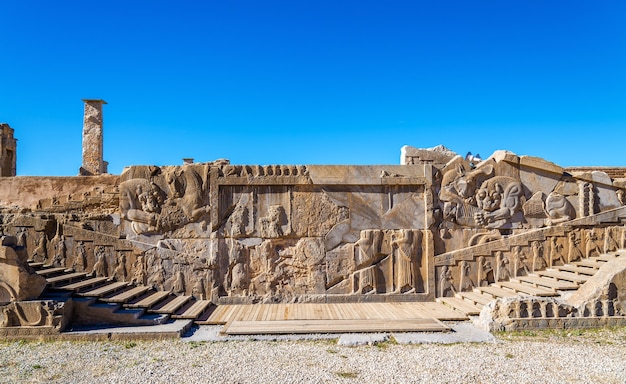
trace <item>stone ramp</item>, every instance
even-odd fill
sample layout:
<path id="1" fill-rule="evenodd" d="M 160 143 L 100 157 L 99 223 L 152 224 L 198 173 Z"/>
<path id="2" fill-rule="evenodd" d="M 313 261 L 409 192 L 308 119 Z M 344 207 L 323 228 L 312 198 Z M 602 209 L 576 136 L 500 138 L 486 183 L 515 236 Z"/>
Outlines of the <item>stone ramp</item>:
<path id="1" fill-rule="evenodd" d="M 524 276 L 513 277 L 508 281 L 497 282 L 485 287 L 477 287 L 469 292 L 459 292 L 453 297 L 442 297 L 437 299 L 438 302 L 443 303 L 469 316 L 478 315 L 483 306 L 496 299 L 521 295 L 525 296 L 552 297 L 561 296 L 563 292 L 576 291 L 598 271 L 602 265 L 616 258 L 624 255 L 624 249 L 599 255 L 560 266 L 554 266 L 544 271 L 540 271 Z"/>

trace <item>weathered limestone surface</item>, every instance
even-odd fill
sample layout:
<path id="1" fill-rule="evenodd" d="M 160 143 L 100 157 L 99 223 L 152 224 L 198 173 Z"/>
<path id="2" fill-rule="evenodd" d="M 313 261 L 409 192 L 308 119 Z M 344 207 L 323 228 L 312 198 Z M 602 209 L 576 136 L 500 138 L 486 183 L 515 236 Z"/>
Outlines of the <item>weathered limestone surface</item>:
<path id="1" fill-rule="evenodd" d="M 84 99 L 83 143 L 82 166 L 80 170 L 80 175 L 97 175 L 107 173 L 107 163 L 103 159 L 103 124 L 102 105 L 107 103 L 103 100 Z"/>
<path id="2" fill-rule="evenodd" d="M 626 257 L 618 257 L 602 266 L 598 272 L 582 285 L 582 287 L 566 298 L 558 298 L 519 296 L 508 298 L 501 298 L 486 305 L 481 312 L 479 319 L 475 322 L 490 331 L 498 331 L 522 329 L 551 328 L 576 328 L 595 327 L 621 324 L 611 320 L 620 320 L 622 325 L 626 320 Z"/>
<path id="3" fill-rule="evenodd" d="M 100 175 L 88 178 L 72 177 L 63 177 L 21 176 L 8 178 L 0 178 L 0 206 L 5 208 L 10 207 L 33 210 L 48 210 L 54 206 L 59 207 L 64 206 L 71 202 L 85 202 L 89 200 L 96 206 L 100 205 L 96 197 L 104 198 L 118 196 L 117 187 L 119 183 L 119 175 Z"/>
<path id="4" fill-rule="evenodd" d="M 5 177 L 16 176 L 16 155 L 17 141 L 14 137 L 14 131 L 8 124 L 0 123 L 0 176 Z"/>
<path id="5" fill-rule="evenodd" d="M 27 253 L 22 249 L 17 249 L 17 239 L 9 237 L 2 237 L 2 246 L 0 246 L 0 303 L 7 303 L 13 301 L 31 300 L 37 298 L 43 291 L 46 285 L 46 279 L 36 274 L 27 264 Z"/>
<path id="6" fill-rule="evenodd" d="M 570 173 L 545 160 L 499 150 L 485 160 L 459 156 L 444 148 L 422 149 L 403 147 L 403 165 L 350 166 L 234 165 L 225 160 L 176 166 L 130 166 L 119 176 L 60 178 L 5 178 L 0 181 L 1 226 L 5 233 L 12 236 L 33 261 L 165 291 L 220 303 L 259 302 L 423 301 L 449 297 L 493 284 L 625 248 L 625 179 L 612 179 L 601 171 Z M 80 310 L 86 323 L 100 316 Z"/>

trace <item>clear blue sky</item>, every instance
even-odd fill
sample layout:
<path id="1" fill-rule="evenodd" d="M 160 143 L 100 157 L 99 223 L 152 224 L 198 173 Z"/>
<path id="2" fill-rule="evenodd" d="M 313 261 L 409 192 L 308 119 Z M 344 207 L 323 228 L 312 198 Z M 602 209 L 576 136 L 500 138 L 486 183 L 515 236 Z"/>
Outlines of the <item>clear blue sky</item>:
<path id="1" fill-rule="evenodd" d="M 542 157 L 561 165 L 626 165 L 626 1 L 414 1 L 293 1 L 117 1 L 7 1 L 0 2 L 0 121 L 10 123 L 18 140 L 18 175 L 76 175 L 81 164 L 82 98 L 104 98 L 105 156 L 111 173 L 119 173 L 124 166 L 136 164 L 178 165 L 185 156 L 204 162 L 225 157 L 238 164 L 398 164 L 401 146 L 429 147 L 442 144 L 463 155 L 468 151 L 486 156 L 499 149 Z"/>

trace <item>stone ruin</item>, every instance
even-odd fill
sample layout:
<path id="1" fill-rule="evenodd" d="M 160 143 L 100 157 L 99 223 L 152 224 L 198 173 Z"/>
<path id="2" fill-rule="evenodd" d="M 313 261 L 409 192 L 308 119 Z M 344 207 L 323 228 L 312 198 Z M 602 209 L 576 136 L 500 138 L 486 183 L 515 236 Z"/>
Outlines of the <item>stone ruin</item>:
<path id="1" fill-rule="evenodd" d="M 174 297 L 186 297 L 212 305 L 245 303 L 442 301 L 470 313 L 469 307 L 484 304 L 480 320 L 492 329 L 508 329 L 625 324 L 626 298 L 624 252 L 626 239 L 626 168 L 564 168 L 543 159 L 499 150 L 486 159 L 458 155 L 442 146 L 426 149 L 403 147 L 401 165 L 339 166 L 327 165 L 235 165 L 226 160 L 170 166 L 129 166 L 119 175 L 108 175 L 102 156 L 101 100 L 86 100 L 82 176 L 72 177 L 15 177 L 15 142 L 12 129 L 3 125 L 0 189 L 0 227 L 4 235 L 0 252 L 0 334 L 55 333 L 72 324 L 151 323 L 143 317 L 120 316 L 80 294 L 84 288 L 106 291 L 102 284 L 119 284 L 107 292 L 139 299 L 149 290 Z M 554 273 L 581 272 L 568 269 L 590 267 L 599 275 L 571 282 L 559 274 L 541 284 L 540 279 L 550 277 L 546 270 L 562 268 Z M 561 289 L 578 282 L 583 288 L 570 296 L 548 297 L 539 294 L 551 285 Z M 498 298 L 497 290 L 524 293 L 524 284 L 531 295 Z M 602 266 L 594 259 L 610 256 L 616 259 Z M 484 303 L 475 295 L 491 293 L 492 297 Z"/>

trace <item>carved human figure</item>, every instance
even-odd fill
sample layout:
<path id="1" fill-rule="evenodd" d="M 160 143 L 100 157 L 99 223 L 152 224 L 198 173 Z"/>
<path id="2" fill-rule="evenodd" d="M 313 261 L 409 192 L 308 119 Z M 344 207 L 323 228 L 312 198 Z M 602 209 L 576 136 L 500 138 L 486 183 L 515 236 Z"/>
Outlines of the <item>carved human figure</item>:
<path id="1" fill-rule="evenodd" d="M 42 233 L 41 237 L 37 240 L 36 247 L 32 255 L 32 259 L 36 262 L 46 262 L 47 258 L 47 238 L 45 233 Z"/>
<path id="2" fill-rule="evenodd" d="M 502 251 L 497 251 L 496 254 L 497 267 L 496 274 L 496 282 L 509 280 L 512 274 L 511 273 L 508 266 L 509 262 L 508 258 L 504 255 Z"/>
<path id="3" fill-rule="evenodd" d="M 526 255 L 520 246 L 515 246 L 513 249 L 514 273 L 515 277 L 529 274 L 530 270 L 526 263 L 526 259 L 527 259 Z"/>
<path id="4" fill-rule="evenodd" d="M 374 261 L 373 230 L 363 230 L 360 232 L 360 236 L 357 242 L 355 243 L 356 261 L 357 266 L 372 264 Z"/>
<path id="5" fill-rule="evenodd" d="M 414 235 L 413 231 L 405 229 L 397 231 L 392 235 L 391 246 L 396 250 L 394 263 L 395 275 L 394 287 L 396 293 L 415 292 L 416 282 L 416 277 L 414 272 L 416 259 L 416 252 L 414 248 Z"/>
<path id="6" fill-rule="evenodd" d="M 72 266 L 72 269 L 77 272 L 84 272 L 87 264 L 87 253 L 85 247 L 84 242 L 79 240 L 77 243 L 76 248 L 75 255 Z"/>
<path id="7" fill-rule="evenodd" d="M 116 266 L 113 273 L 116 280 L 119 281 L 124 282 L 128 280 L 128 274 L 126 266 L 126 256 L 124 252 L 120 251 L 119 250 L 117 258 L 116 265 Z"/>
<path id="8" fill-rule="evenodd" d="M 358 293 L 365 294 L 371 293 L 373 294 L 377 293 L 377 281 L 376 277 L 377 273 L 377 266 L 373 265 L 363 269 L 359 273 L 359 286 Z"/>
<path id="9" fill-rule="evenodd" d="M 492 282 L 493 278 L 493 267 L 490 260 L 486 259 L 483 255 L 478 258 L 478 278 L 477 278 L 479 286 L 488 286 Z"/>
<path id="10" fill-rule="evenodd" d="M 130 281 L 130 283 L 139 285 L 143 285 L 146 284 L 145 279 L 144 258 L 143 255 L 139 255 L 136 260 L 133 266 L 133 276 Z"/>
<path id="11" fill-rule="evenodd" d="M 592 229 L 588 229 L 590 230 L 585 231 L 585 257 L 588 258 L 594 253 L 598 255 L 600 254 L 600 250 L 598 244 L 596 243 L 597 237 L 594 230 Z"/>
<path id="12" fill-rule="evenodd" d="M 185 294 L 185 280 L 184 275 L 181 269 L 178 269 L 178 270 L 175 275 L 175 279 L 173 284 L 172 287 L 172 292 L 179 295 Z"/>
<path id="13" fill-rule="evenodd" d="M 106 256 L 105 247 L 100 245 L 95 248 L 94 252 L 94 256 L 96 261 L 93 267 L 92 274 L 96 277 L 104 277 L 108 276 L 108 272 L 106 260 Z"/>
<path id="14" fill-rule="evenodd" d="M 265 238 L 275 238 L 283 236 L 283 232 L 281 223 L 281 219 L 283 215 L 284 211 L 283 207 L 279 205 L 273 205 L 268 208 L 268 212 L 267 216 L 260 219 L 261 229 L 261 236 Z"/>
<path id="15" fill-rule="evenodd" d="M 157 290 L 164 290 L 165 276 L 165 272 L 160 257 L 153 255 L 151 265 L 150 272 L 147 277 L 147 285 L 151 286 Z"/>
<path id="16" fill-rule="evenodd" d="M 564 265 L 567 263 L 561 251 L 562 251 L 563 245 L 559 243 L 558 244 L 557 237 L 553 235 L 550 239 L 550 259 L 549 257 L 550 267 L 555 266 L 557 261 L 561 261 Z"/>
<path id="17" fill-rule="evenodd" d="M 603 235 L 603 252 L 606 253 L 616 250 L 618 247 L 617 241 L 615 240 L 613 236 L 613 232 L 611 227 L 605 227 Z"/>
<path id="18" fill-rule="evenodd" d="M 229 287 L 229 295 L 240 292 L 245 293 L 249 285 L 247 277 L 247 270 L 245 257 L 242 249 L 237 240 L 230 239 L 229 256 L 229 269 L 227 279 L 230 282 Z"/>
<path id="19" fill-rule="evenodd" d="M 27 232 L 25 228 L 23 227 L 21 227 L 17 233 L 17 241 L 16 245 L 20 247 L 26 247 L 27 245 L 27 239 L 26 241 Z"/>
<path id="20" fill-rule="evenodd" d="M 531 247 L 533 255 L 532 267 L 533 271 L 538 271 L 542 270 L 547 267 L 547 263 L 543 255 L 543 250 L 544 252 L 543 245 L 538 241 L 536 240 L 531 243 Z"/>
<path id="21" fill-rule="evenodd" d="M 230 227 L 230 237 L 236 238 L 246 234 L 246 228 L 248 221 L 248 210 L 245 206 L 237 205 L 234 209 L 229 219 Z"/>
<path id="22" fill-rule="evenodd" d="M 59 235 L 55 244 L 55 254 L 53 258 L 52 265 L 60 267 L 66 267 L 66 250 L 65 239 L 64 235 Z"/>
<path id="23" fill-rule="evenodd" d="M 448 266 L 443 265 L 439 277 L 439 297 L 446 297 L 450 293 L 455 294 L 456 292 L 453 283 L 453 279 L 452 274 Z"/>
<path id="24" fill-rule="evenodd" d="M 617 198 L 619 202 L 622 206 L 626 205 L 626 194 L 624 190 L 625 189 L 617 189 L 616 192 Z"/>
<path id="25" fill-rule="evenodd" d="M 578 247 L 580 240 L 577 235 L 576 231 L 571 231 L 568 235 L 568 263 L 582 259 L 582 253 Z"/>
<path id="26" fill-rule="evenodd" d="M 468 291 L 472 291 L 475 286 L 470 276 L 471 269 L 470 264 L 466 261 L 462 261 L 460 265 L 461 276 L 459 286 L 459 291 L 462 292 Z"/>
<path id="27" fill-rule="evenodd" d="M 192 295 L 197 299 L 205 300 L 206 298 L 206 292 L 205 288 L 204 279 L 200 276 L 195 282 L 192 289 Z"/>

